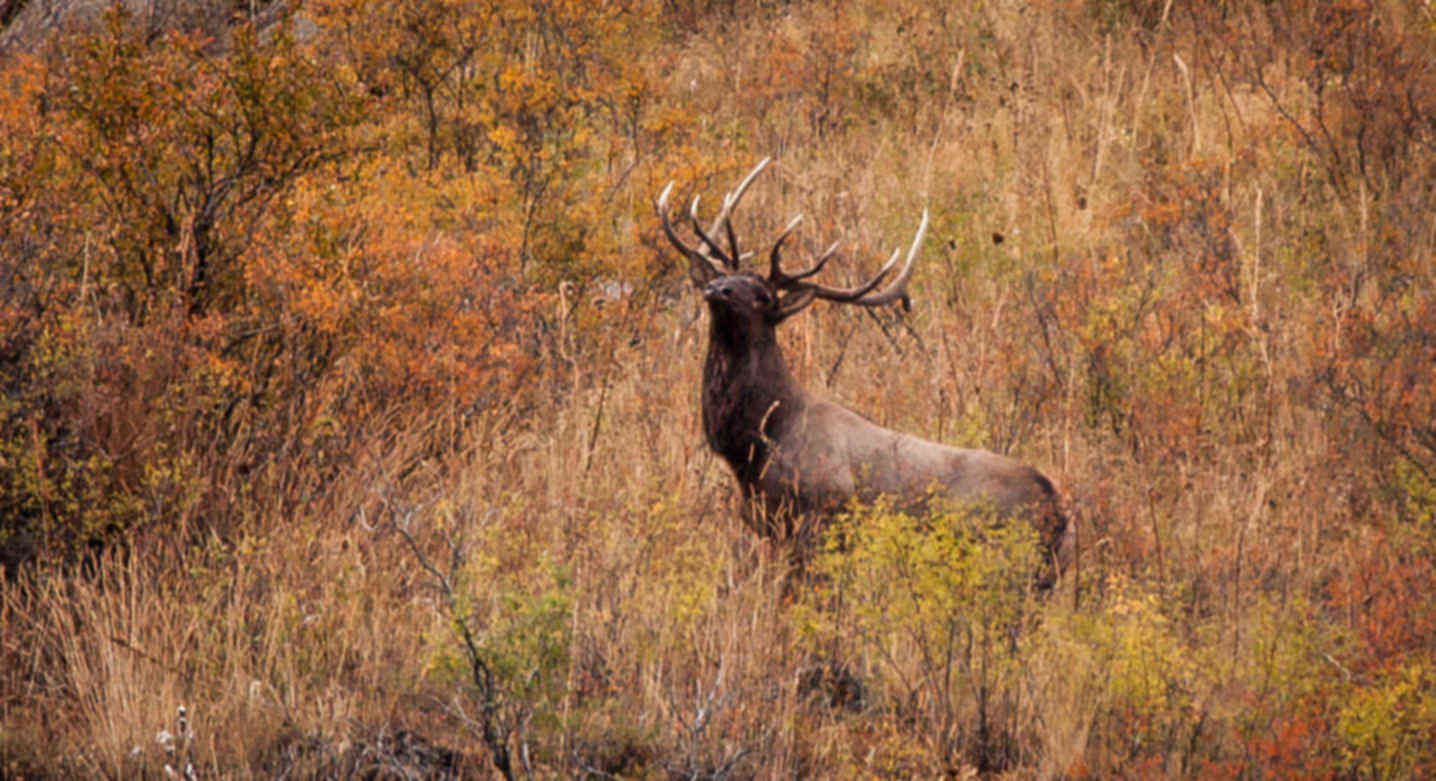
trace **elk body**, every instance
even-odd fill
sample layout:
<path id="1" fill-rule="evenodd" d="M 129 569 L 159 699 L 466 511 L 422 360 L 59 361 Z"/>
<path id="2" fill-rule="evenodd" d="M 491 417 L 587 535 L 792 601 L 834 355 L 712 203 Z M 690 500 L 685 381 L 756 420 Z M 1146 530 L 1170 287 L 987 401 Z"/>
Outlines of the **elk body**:
<path id="1" fill-rule="evenodd" d="M 700 224 L 696 197 L 689 211 L 696 247 L 683 240 L 668 218 L 669 184 L 655 204 L 667 239 L 688 259 L 691 280 L 705 298 L 712 316 L 702 389 L 703 428 L 709 445 L 733 468 L 748 509 L 748 522 L 760 533 L 780 539 L 802 538 L 854 501 L 869 503 L 884 498 L 907 511 L 919 511 L 935 501 L 977 505 L 1002 515 L 1024 519 L 1036 528 L 1053 564 L 1061 560 L 1068 530 L 1050 480 L 1028 465 L 988 451 L 954 448 L 883 428 L 844 407 L 803 390 L 788 371 L 776 338 L 776 326 L 819 299 L 871 308 L 906 299 L 906 286 L 927 226 L 926 211 L 901 268 L 882 290 L 877 287 L 898 267 L 898 250 L 868 283 L 846 290 L 808 282 L 836 252 L 835 243 L 805 271 L 789 274 L 781 269 L 782 246 L 802 218 L 795 218 L 772 244 L 767 277 L 739 269 L 743 255 L 729 217 L 747 189 L 769 162 L 766 158 L 729 194 L 707 232 Z M 1051 566 L 1041 579 L 1049 585 L 1057 570 Z"/>

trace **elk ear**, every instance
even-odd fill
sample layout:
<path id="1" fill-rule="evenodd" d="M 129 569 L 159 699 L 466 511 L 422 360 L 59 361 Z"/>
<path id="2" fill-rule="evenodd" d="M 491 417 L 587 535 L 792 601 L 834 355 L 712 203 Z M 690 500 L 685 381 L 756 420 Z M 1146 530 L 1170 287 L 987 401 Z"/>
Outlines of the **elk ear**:
<path id="1" fill-rule="evenodd" d="M 769 319 L 776 324 L 806 308 L 814 300 L 817 290 L 812 288 L 803 288 L 782 296 L 769 315 Z"/>

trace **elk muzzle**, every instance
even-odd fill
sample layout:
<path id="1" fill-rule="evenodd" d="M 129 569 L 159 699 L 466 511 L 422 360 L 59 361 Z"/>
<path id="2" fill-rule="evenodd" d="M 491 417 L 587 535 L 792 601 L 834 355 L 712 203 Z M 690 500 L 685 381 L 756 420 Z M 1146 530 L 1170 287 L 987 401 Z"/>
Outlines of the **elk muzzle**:
<path id="1" fill-rule="evenodd" d="M 703 290 L 703 296 L 705 300 L 710 302 L 730 299 L 733 294 L 733 286 L 732 279 L 727 277 L 720 277 L 707 284 Z"/>

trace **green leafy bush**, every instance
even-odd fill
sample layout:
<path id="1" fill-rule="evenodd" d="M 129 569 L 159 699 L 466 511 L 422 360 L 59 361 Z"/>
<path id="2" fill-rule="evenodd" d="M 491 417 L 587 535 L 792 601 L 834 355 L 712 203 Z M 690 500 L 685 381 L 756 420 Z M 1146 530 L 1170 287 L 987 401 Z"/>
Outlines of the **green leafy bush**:
<path id="1" fill-rule="evenodd" d="M 917 516 L 880 506 L 852 511 L 825 533 L 825 546 L 812 565 L 816 589 L 796 613 L 798 624 L 813 651 L 839 664 L 852 665 L 871 680 L 879 705 L 895 718 L 917 720 L 929 754 L 940 766 L 954 767 L 966 759 L 992 770 L 1017 761 L 1021 746 L 1018 721 L 1020 654 L 1033 619 L 1034 575 L 1041 560 L 1037 535 L 1028 524 L 1001 519 L 981 507 L 954 508 Z"/>

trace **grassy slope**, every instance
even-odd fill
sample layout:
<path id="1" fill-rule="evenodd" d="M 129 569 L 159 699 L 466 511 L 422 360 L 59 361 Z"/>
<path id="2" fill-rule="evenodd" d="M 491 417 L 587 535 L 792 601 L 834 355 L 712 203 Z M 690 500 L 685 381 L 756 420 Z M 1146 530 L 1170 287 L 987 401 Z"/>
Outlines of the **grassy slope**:
<path id="1" fill-rule="evenodd" d="M 931 208 L 935 223 L 912 286 L 916 307 L 910 319 L 816 307 L 785 330 L 796 374 L 885 425 L 948 442 L 1012 451 L 1061 483 L 1082 526 L 1083 567 L 1056 599 L 1019 605 L 1020 629 L 993 640 L 1010 594 L 968 593 L 960 621 L 943 614 L 931 581 L 882 559 L 850 598 L 913 599 L 899 624 L 784 583 L 783 557 L 737 523 L 732 478 L 702 444 L 696 402 L 705 321 L 674 272 L 616 301 L 585 301 L 561 360 L 545 366 L 536 403 L 492 410 L 453 452 L 423 456 L 423 415 L 386 417 L 315 500 L 270 506 L 257 497 L 242 531 L 203 539 L 182 553 L 153 542 L 105 555 L 90 575 L 44 566 L 4 586 L 3 757 L 21 772 L 131 775 L 164 762 L 153 735 L 185 704 L 195 732 L 187 757 L 219 775 L 330 772 L 397 755 L 377 742 L 404 729 L 466 754 L 459 766 L 480 774 L 489 762 L 468 662 L 452 622 L 463 614 L 499 684 L 489 702 L 515 763 L 546 773 L 927 775 L 979 767 L 1031 774 L 1229 774 L 1242 768 L 1383 775 L 1432 769 L 1431 605 L 1432 483 L 1319 385 L 1332 329 L 1371 292 L 1333 284 L 1332 267 L 1371 279 L 1408 274 L 1432 290 L 1432 228 L 1422 208 L 1397 209 L 1362 187 L 1336 188 L 1323 159 L 1280 114 L 1312 106 L 1301 76 L 1270 65 L 1265 91 L 1235 79 L 1232 64 L 1197 58 L 1197 19 L 1168 19 L 1140 4 L 1061 8 L 876 3 L 701 14 L 638 58 L 661 90 L 652 112 L 674 111 L 692 127 L 688 143 L 733 162 L 703 187 L 708 204 L 753 157 L 777 153 L 781 165 L 745 203 L 745 231 L 768 236 L 796 211 L 809 215 L 805 251 L 839 237 L 869 269 Z M 635 220 L 685 149 L 632 151 L 636 174 L 612 167 L 611 221 Z M 619 238 L 616 254 L 656 260 L 653 225 L 639 224 Z M 859 680 L 866 696 L 850 709 L 824 699 L 845 673 Z"/>

